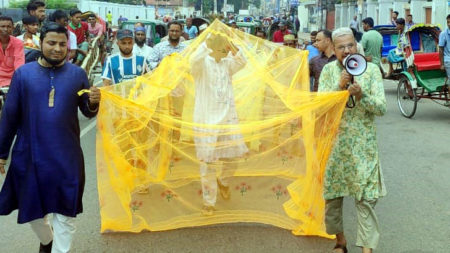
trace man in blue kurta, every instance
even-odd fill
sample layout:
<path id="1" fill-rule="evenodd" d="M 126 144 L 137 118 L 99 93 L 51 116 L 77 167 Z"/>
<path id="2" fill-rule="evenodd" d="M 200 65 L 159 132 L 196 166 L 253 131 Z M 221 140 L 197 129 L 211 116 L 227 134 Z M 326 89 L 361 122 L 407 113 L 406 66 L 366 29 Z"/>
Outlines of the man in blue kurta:
<path id="1" fill-rule="evenodd" d="M 69 252 L 74 231 L 73 219 L 82 211 L 82 200 L 85 178 L 83 154 L 80 144 L 80 131 L 78 117 L 78 107 L 86 117 L 94 117 L 97 113 L 101 94 L 98 89 L 90 86 L 85 72 L 80 68 L 65 61 L 67 53 L 67 29 L 55 23 L 50 23 L 41 28 L 41 44 L 42 56 L 38 61 L 21 66 L 14 74 L 0 120 L 0 174 L 5 174 L 5 166 L 14 138 L 16 138 L 12 152 L 11 161 L 0 194 L 0 215 L 7 215 L 18 208 L 18 223 L 29 223 L 41 241 L 40 252 Z M 53 214 L 51 227 L 47 218 L 47 214 Z M 89 92 L 79 96 L 78 92 L 83 90 Z"/>

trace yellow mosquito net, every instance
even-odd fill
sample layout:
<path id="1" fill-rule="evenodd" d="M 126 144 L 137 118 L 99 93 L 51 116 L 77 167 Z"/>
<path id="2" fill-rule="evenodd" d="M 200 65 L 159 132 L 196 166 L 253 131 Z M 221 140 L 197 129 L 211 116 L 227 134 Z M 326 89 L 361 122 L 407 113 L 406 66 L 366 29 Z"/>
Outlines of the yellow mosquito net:
<path id="1" fill-rule="evenodd" d="M 322 192 L 324 171 L 348 96 L 348 92 L 320 93 L 309 93 L 309 72 L 306 52 L 273 43 L 231 28 L 216 20 L 180 53 L 167 56 L 153 72 L 119 84 L 102 88 L 102 101 L 98 115 L 97 156 L 99 200 L 101 216 L 101 231 L 120 231 L 139 232 L 143 230 L 156 231 L 223 223 L 242 222 L 264 223 L 291 230 L 295 235 L 316 235 L 329 238 L 324 229 L 324 203 Z M 205 206 L 211 207 L 205 214 Z"/>

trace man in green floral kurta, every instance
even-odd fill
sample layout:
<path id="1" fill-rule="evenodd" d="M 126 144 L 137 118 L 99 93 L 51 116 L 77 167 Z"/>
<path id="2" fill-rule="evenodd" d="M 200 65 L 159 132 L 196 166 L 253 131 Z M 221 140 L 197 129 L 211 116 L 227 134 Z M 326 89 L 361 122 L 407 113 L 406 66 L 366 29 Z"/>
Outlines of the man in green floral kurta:
<path id="1" fill-rule="evenodd" d="M 354 96 L 356 107 L 345 109 L 339 129 L 339 133 L 327 165 L 324 186 L 324 197 L 326 201 L 326 213 L 325 221 L 328 233 L 337 235 L 337 242 L 334 252 L 347 252 L 342 222 L 342 205 L 344 196 L 351 196 L 355 198 L 357 210 L 358 228 L 356 245 L 362 248 L 363 252 L 371 252 L 378 244 L 379 236 L 378 223 L 374 208 L 378 198 L 386 194 L 380 167 L 376 137 L 375 116 L 381 116 L 387 111 L 382 78 L 379 68 L 374 64 L 368 63 L 367 70 L 363 75 L 354 77 L 354 83 L 351 85 L 351 77 L 342 66 L 343 59 L 347 56 L 357 52 L 357 45 L 351 30 L 347 28 L 340 28 L 333 32 L 332 37 L 335 53 L 338 60 L 325 65 L 319 80 L 319 92 L 336 91 L 348 89 L 349 93 Z"/>

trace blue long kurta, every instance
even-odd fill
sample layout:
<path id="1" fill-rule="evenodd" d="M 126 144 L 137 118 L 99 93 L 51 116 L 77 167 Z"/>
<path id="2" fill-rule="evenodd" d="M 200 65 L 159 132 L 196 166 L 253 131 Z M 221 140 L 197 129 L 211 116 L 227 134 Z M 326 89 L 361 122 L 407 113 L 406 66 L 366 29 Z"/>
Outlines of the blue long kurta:
<path id="1" fill-rule="evenodd" d="M 67 62 L 60 68 L 47 68 L 40 66 L 36 61 L 20 67 L 14 74 L 0 120 L 0 158 L 4 159 L 8 157 L 14 137 L 17 136 L 12 152 L 11 162 L 0 195 L 0 215 L 6 215 L 19 208 L 18 223 L 24 223 L 43 217 L 49 213 L 56 213 L 72 217 L 82 212 L 82 197 L 85 183 L 84 160 L 80 143 L 78 113 L 78 107 L 86 117 L 94 117 L 97 112 L 88 109 L 88 94 L 78 96 L 77 92 L 83 89 L 88 89 L 89 85 L 86 73 L 80 68 Z M 52 82 L 55 90 L 54 97 L 54 107 L 49 107 L 49 96 Z M 53 82 L 49 80 L 53 74 Z"/>

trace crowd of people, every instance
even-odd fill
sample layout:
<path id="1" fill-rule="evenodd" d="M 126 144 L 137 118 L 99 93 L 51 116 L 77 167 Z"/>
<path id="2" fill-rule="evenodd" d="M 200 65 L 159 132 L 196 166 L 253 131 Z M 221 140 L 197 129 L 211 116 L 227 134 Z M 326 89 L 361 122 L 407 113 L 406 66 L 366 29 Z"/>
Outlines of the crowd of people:
<path id="1" fill-rule="evenodd" d="M 82 198 L 84 187 L 84 163 L 80 143 L 77 107 L 86 117 L 93 117 L 97 114 L 101 97 L 98 89 L 90 86 L 85 72 L 79 67 L 87 53 L 90 41 L 96 37 L 103 37 L 103 46 L 111 39 L 106 25 L 100 24 L 95 14 L 89 15 L 86 23 L 81 20 L 81 10 L 73 9 L 68 16 L 63 10 L 57 10 L 46 20 L 44 2 L 33 0 L 27 6 L 28 14 L 15 29 L 11 17 L 0 16 L 0 86 L 10 86 L 8 96 L 0 120 L 0 173 L 4 174 L 11 147 L 16 137 L 9 169 L 0 194 L 0 215 L 6 215 L 19 208 L 18 223 L 29 223 L 40 240 L 40 252 L 69 252 L 75 230 L 74 217 L 82 211 Z M 373 29 L 374 20 L 369 17 L 362 20 L 363 36 L 358 44 L 354 31 L 358 29 L 356 16 L 351 27 L 339 28 L 333 31 L 323 30 L 310 33 L 310 42 L 299 45 L 296 37 L 284 21 L 279 22 L 279 29 L 273 34 L 273 41 L 290 47 L 309 51 L 308 65 L 312 92 L 322 92 L 346 90 L 355 98 L 355 108 L 345 110 L 336 143 L 328 161 L 324 183 L 324 197 L 326 204 L 325 222 L 327 233 L 336 235 L 335 253 L 347 253 L 347 241 L 343 230 L 342 216 L 343 197 L 350 196 L 354 198 L 358 223 L 356 243 L 364 253 L 370 252 L 377 247 L 380 235 L 378 221 L 374 208 L 379 198 L 386 194 L 378 153 L 374 119 L 386 112 L 381 65 L 382 35 Z M 168 23 L 168 36 L 154 47 L 147 46 L 146 29 L 142 23 L 136 23 L 134 30 L 119 29 L 115 38 L 119 51 L 104 58 L 102 77 L 104 86 L 117 84 L 155 70 L 164 58 L 174 53 L 182 51 L 207 28 L 206 24 L 199 27 L 193 26 L 191 18 L 186 18 L 186 26 L 174 20 Z M 409 45 L 405 32 L 412 23 L 412 16 L 406 21 L 394 14 L 393 20 L 400 34 L 398 46 L 389 53 L 388 59 L 390 63 L 402 61 L 403 49 Z M 368 62 L 367 70 L 360 76 L 352 77 L 342 65 L 344 57 L 360 52 Z M 442 67 L 450 77 L 450 14 L 447 18 L 448 28 L 441 33 L 439 44 L 441 55 Z M 244 64 L 238 48 L 231 48 L 232 53 L 228 62 L 237 66 Z M 261 39 L 267 39 L 266 33 L 259 29 L 255 35 Z M 219 187 L 227 198 L 226 185 L 219 181 Z M 231 85 L 231 73 L 226 72 L 227 82 Z M 215 199 L 204 200 L 212 207 Z M 107 16 L 108 24 L 113 19 L 109 12 Z M 53 214 L 50 225 L 47 214 Z M 206 210 L 207 215 L 213 213 L 211 208 Z M 231 22 L 230 27 L 237 28 L 236 23 Z M 216 178 L 207 184 L 214 183 L 217 189 Z M 199 57 L 198 62 L 207 59 Z M 15 30 L 18 37 L 12 36 Z"/>
<path id="2" fill-rule="evenodd" d="M 14 23 L 11 17 L 1 16 L 0 20 L 2 28 L 2 45 L 4 45 L 4 53 L 8 60 L 2 61 L 0 69 L 0 86 L 8 86 L 12 77 L 14 70 L 26 63 L 37 61 L 42 54 L 40 36 L 41 28 L 48 23 L 55 23 L 67 28 L 67 33 L 68 41 L 67 45 L 68 49 L 68 54 L 66 60 L 80 66 L 88 53 L 90 42 L 94 37 L 99 37 L 100 43 L 100 47 L 104 47 L 107 41 L 113 41 L 111 29 L 106 22 L 100 23 L 101 19 L 94 14 L 90 14 L 86 22 L 81 20 L 82 11 L 74 9 L 69 12 L 69 16 L 64 10 L 55 10 L 48 18 L 45 13 L 45 2 L 38 0 L 33 0 L 28 3 L 27 8 L 27 14 L 20 22 Z M 102 62 L 105 55 L 101 55 Z"/>

